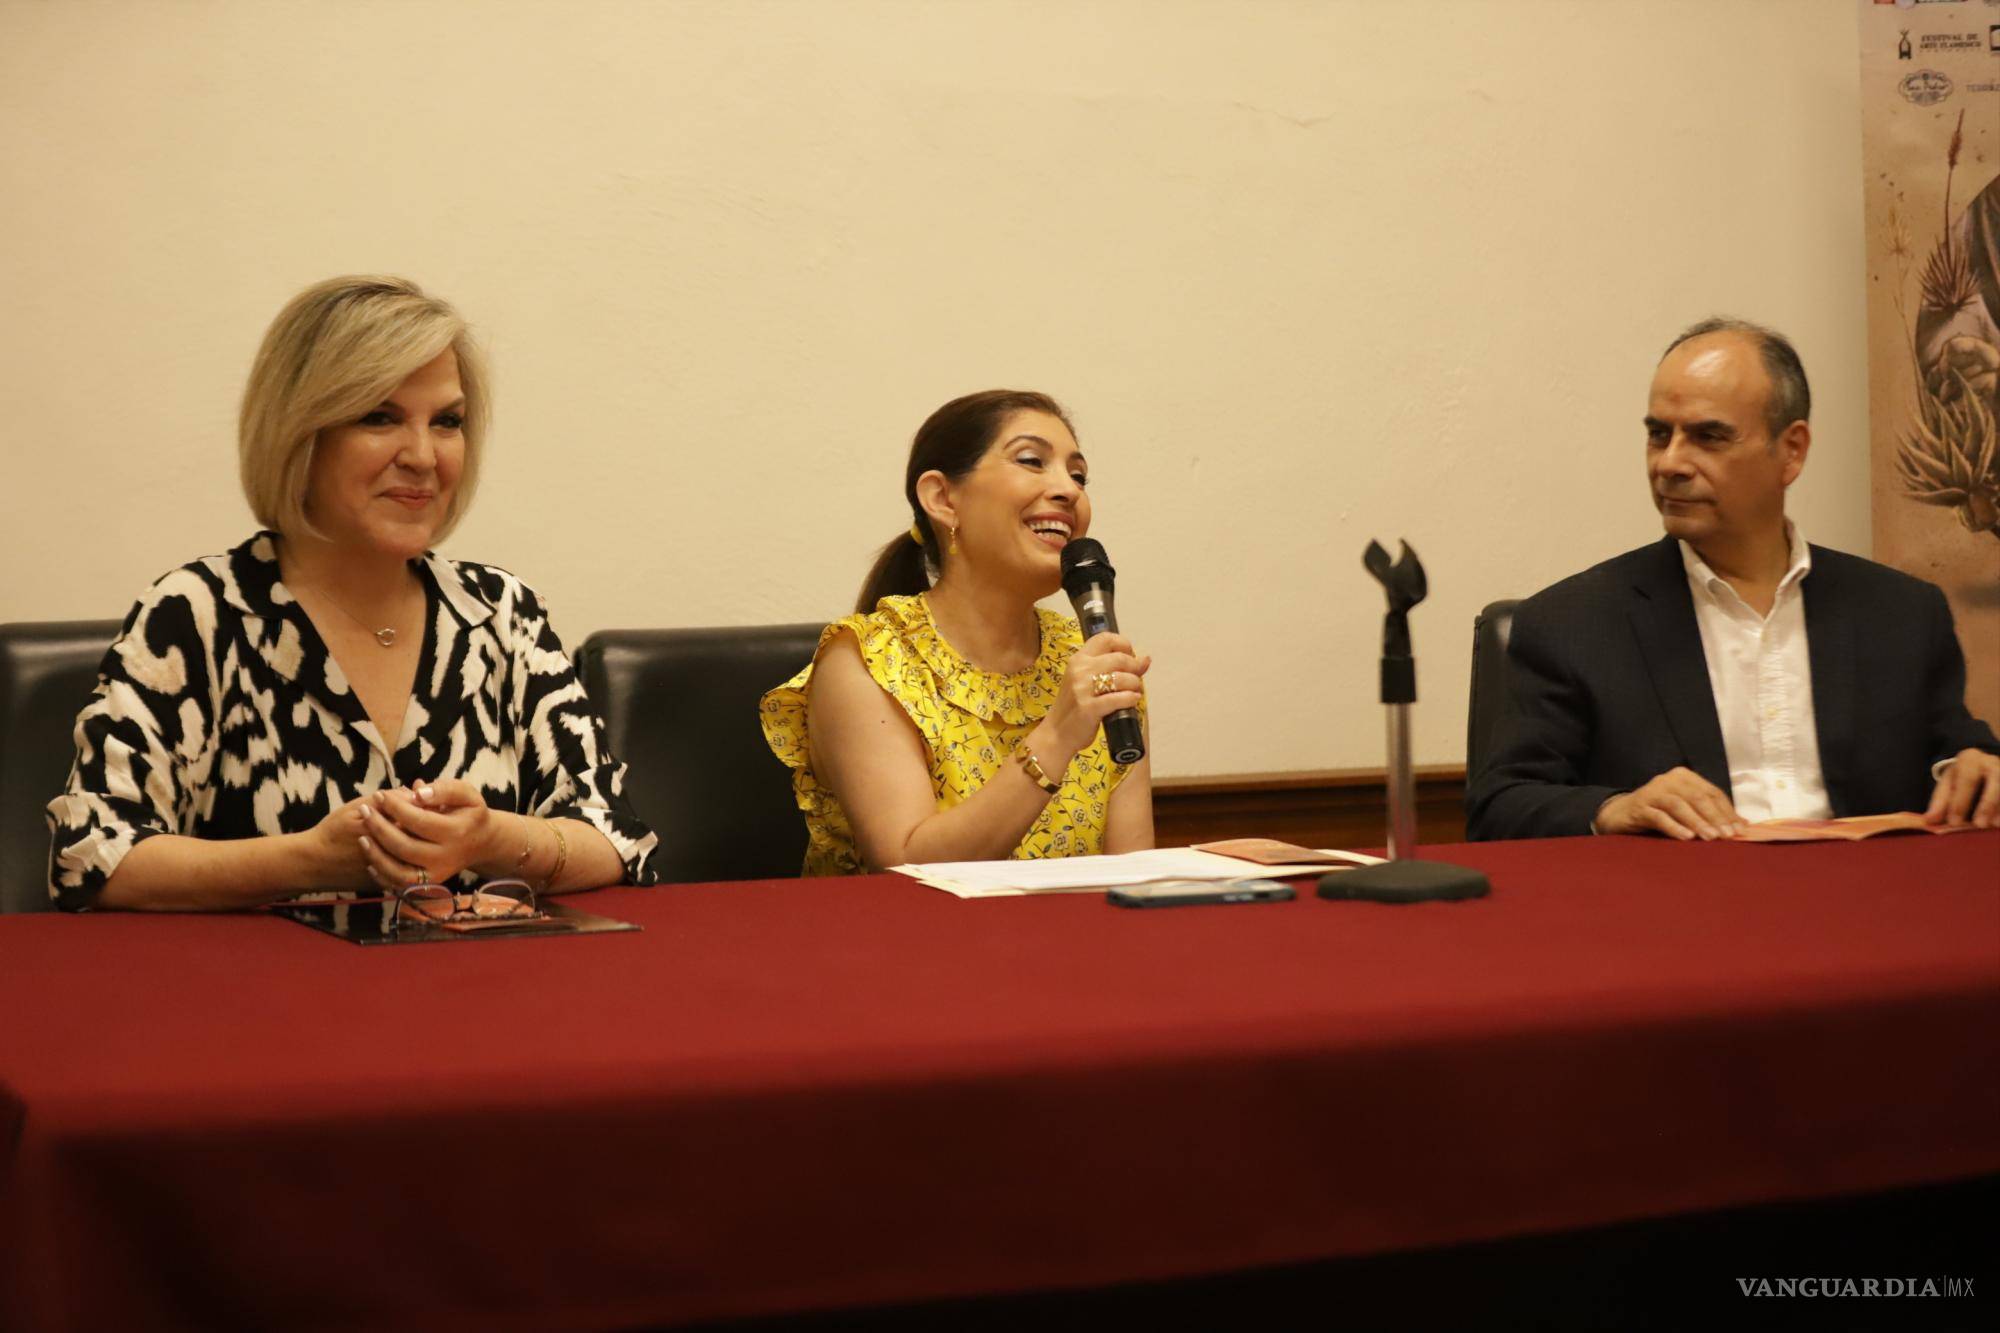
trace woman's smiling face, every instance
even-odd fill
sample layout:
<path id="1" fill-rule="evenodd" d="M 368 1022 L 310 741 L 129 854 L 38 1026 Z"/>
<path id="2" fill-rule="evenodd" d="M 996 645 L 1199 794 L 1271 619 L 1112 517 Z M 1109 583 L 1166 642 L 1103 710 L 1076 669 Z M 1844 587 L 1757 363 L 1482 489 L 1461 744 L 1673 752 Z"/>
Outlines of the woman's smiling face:
<path id="1" fill-rule="evenodd" d="M 313 450 L 305 509 L 308 520 L 336 545 L 371 548 L 409 559 L 425 552 L 450 510 L 464 464 L 463 414 L 465 405 L 455 354 L 448 349 L 405 379 L 382 403 L 355 421 L 321 430 Z"/>
<path id="2" fill-rule="evenodd" d="M 1060 586 L 1062 548 L 1069 540 L 1087 533 L 1092 513 L 1087 491 L 1087 464 L 1069 427 L 1059 417 L 1036 410 L 1020 410 L 1009 415 L 979 463 L 949 490 L 957 520 L 957 558 L 976 576 L 1046 585 L 1045 595 Z"/>

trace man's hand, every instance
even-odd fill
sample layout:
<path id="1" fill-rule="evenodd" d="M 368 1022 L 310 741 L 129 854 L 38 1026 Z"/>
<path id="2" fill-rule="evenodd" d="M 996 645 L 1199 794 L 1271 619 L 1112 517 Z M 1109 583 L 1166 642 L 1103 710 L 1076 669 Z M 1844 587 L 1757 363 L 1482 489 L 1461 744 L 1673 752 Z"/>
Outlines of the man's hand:
<path id="1" fill-rule="evenodd" d="M 1959 826 L 1971 825 L 1982 829 L 2000 827 L 2000 756 L 1969 747 L 1958 754 L 1939 778 L 1925 815 L 1926 823 Z"/>
<path id="2" fill-rule="evenodd" d="M 1745 824 L 1724 792 L 1688 768 L 1678 767 L 1658 776 L 1636 790 L 1612 798 L 1600 808 L 1592 825 L 1599 834 L 1659 832 L 1680 840 L 1715 840 L 1730 837 Z"/>

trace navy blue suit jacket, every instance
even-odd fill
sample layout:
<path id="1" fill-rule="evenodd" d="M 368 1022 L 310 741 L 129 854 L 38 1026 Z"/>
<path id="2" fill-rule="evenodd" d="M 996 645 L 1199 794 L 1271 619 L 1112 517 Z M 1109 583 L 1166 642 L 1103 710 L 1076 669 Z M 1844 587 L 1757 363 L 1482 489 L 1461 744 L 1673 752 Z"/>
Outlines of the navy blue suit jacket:
<path id="1" fill-rule="evenodd" d="M 1725 792 L 1731 791 L 1727 759 L 1679 543 L 1665 538 L 1557 583 L 1517 607 L 1508 646 L 1508 688 L 1488 760 L 1467 786 L 1468 834 L 1476 840 L 1585 834 L 1603 802 L 1675 767 L 1688 767 Z M 1994 732 L 1963 707 L 1965 667 L 1948 605 L 1937 586 L 1864 559 L 1812 545 L 1810 570 L 1802 584 L 1816 728 L 1825 783 L 1835 816 L 1925 809 L 1933 790 L 1931 765 L 1968 747 L 2000 752 Z"/>

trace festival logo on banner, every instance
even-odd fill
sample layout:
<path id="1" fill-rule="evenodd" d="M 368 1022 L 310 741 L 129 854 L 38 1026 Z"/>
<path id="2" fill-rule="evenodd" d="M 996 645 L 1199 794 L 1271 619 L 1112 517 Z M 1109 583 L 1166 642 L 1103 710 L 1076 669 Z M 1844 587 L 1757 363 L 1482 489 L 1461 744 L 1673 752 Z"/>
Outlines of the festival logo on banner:
<path id="1" fill-rule="evenodd" d="M 2000 7 L 1992 3 L 1876 3 L 1861 0 L 1863 149 L 1866 189 L 1874 557 L 1940 584 L 1950 600 L 1968 661 L 1967 704 L 1979 717 L 2000 726 Z"/>

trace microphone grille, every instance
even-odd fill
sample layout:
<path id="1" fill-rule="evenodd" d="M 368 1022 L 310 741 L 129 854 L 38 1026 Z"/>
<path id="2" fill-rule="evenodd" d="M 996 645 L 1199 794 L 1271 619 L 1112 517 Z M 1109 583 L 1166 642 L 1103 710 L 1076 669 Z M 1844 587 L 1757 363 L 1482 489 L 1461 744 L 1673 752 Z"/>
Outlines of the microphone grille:
<path id="1" fill-rule="evenodd" d="M 1063 545 L 1061 558 L 1064 588 L 1074 596 L 1077 588 L 1093 582 L 1112 582 L 1115 578 L 1115 572 L 1101 543 L 1091 538 L 1075 538 Z"/>

